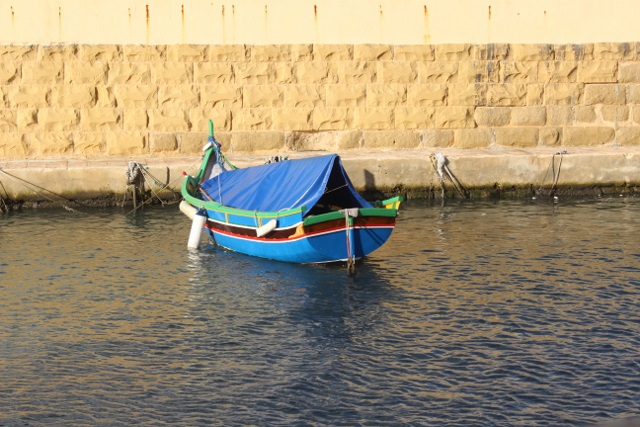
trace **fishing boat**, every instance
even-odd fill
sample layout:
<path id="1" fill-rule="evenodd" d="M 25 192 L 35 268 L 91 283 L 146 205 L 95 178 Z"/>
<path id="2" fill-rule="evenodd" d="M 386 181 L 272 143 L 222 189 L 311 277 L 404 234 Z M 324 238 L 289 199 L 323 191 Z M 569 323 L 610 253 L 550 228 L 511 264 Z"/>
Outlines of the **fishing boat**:
<path id="1" fill-rule="evenodd" d="M 189 246 L 197 246 L 203 228 L 216 244 L 234 251 L 263 258 L 296 263 L 325 263 L 346 261 L 350 271 L 355 271 L 355 261 L 373 252 L 385 243 L 393 231 L 402 197 L 395 197 L 373 204 L 364 199 L 355 189 L 346 172 L 338 155 L 328 154 L 307 158 L 277 161 L 245 168 L 235 168 L 221 151 L 220 145 L 214 137 L 213 125 L 210 121 L 208 141 L 204 148 L 203 161 L 196 176 L 186 175 L 181 190 L 183 200 L 179 209 L 193 220 Z"/>

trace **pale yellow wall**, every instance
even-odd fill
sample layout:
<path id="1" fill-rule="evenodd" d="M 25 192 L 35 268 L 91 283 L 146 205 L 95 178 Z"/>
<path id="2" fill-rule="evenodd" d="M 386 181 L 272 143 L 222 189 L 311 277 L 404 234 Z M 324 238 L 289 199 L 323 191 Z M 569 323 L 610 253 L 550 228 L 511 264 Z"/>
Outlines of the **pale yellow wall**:
<path id="1" fill-rule="evenodd" d="M 636 0 L 350 0 L 236 0 L 232 1 L 186 0 L 0 0 L 0 44 L 46 44 L 59 43 L 104 44 L 292 44 L 300 43 L 343 44 L 506 43 L 561 43 L 628 42 L 640 40 L 640 2 Z"/>

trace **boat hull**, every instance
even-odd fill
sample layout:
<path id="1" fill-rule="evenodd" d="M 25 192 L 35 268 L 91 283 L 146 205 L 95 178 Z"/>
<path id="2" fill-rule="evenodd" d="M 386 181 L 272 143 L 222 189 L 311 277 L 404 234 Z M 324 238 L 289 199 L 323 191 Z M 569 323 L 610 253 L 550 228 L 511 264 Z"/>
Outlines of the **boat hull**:
<path id="1" fill-rule="evenodd" d="M 234 251 L 254 256 L 286 262 L 305 263 L 323 263 L 345 261 L 351 258 L 358 259 L 366 256 L 380 247 L 387 241 L 393 230 L 395 223 L 395 218 L 389 218 L 393 221 L 367 223 L 366 219 L 360 219 L 354 222 L 353 226 L 347 226 L 346 222 L 340 225 L 330 223 L 324 224 L 317 224 L 309 230 L 301 234 L 289 237 L 271 238 L 259 238 L 237 233 L 217 227 L 215 222 L 210 221 L 207 225 L 208 232 L 218 245 Z"/>

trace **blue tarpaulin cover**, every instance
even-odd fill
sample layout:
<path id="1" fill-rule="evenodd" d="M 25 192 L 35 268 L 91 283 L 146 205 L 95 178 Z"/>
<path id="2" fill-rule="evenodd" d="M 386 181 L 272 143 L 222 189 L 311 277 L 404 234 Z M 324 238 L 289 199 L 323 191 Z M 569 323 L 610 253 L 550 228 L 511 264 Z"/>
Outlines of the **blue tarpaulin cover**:
<path id="1" fill-rule="evenodd" d="M 343 208 L 372 207 L 369 203 L 357 193 L 343 168 L 339 155 L 330 154 L 310 158 L 290 160 L 224 172 L 200 185 L 206 193 L 216 201 L 230 207 L 247 210 L 265 212 L 275 212 L 305 206 L 305 213 L 312 209 L 316 203 L 339 206 Z"/>

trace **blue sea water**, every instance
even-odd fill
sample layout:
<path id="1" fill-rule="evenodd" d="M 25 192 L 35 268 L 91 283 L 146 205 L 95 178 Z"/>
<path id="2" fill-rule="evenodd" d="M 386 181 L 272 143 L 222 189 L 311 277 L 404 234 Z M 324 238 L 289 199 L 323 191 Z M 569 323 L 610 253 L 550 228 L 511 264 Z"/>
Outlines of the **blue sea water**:
<path id="1" fill-rule="evenodd" d="M 406 202 L 390 242 L 359 264 L 356 276 L 349 277 L 344 266 L 295 265 L 250 258 L 209 244 L 196 252 L 185 248 L 191 223 L 173 206 L 146 209 L 133 215 L 122 209 L 97 209 L 24 211 L 0 217 L 0 426 L 555 426 L 588 426 L 640 415 L 640 199 L 629 197 L 591 200 L 561 200 L 556 205 L 543 200 L 448 202 L 443 206 L 425 201 Z"/>

